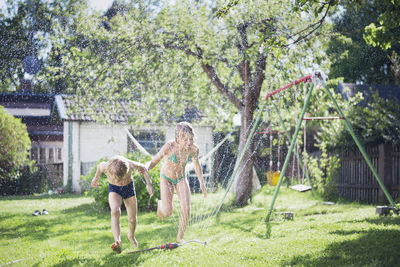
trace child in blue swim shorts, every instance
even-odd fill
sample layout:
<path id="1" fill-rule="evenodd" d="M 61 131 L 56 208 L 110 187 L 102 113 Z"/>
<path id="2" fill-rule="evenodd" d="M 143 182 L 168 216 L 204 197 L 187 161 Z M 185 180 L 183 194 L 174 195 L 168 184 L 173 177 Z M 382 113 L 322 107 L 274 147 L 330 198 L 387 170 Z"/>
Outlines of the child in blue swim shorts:
<path id="1" fill-rule="evenodd" d="M 152 197 L 154 192 L 147 169 L 143 164 L 127 159 L 122 156 L 115 156 L 107 162 L 101 162 L 97 167 L 96 173 L 91 183 L 93 187 L 97 187 L 99 178 L 102 173 L 106 175 L 109 183 L 108 196 L 111 214 L 111 227 L 114 238 L 114 242 L 111 246 L 112 250 L 121 254 L 122 246 L 120 234 L 121 230 L 120 224 L 121 206 L 123 200 L 127 211 L 129 231 L 128 232 L 128 239 L 133 247 L 138 247 L 138 242 L 134 236 L 137 220 L 137 202 L 135 189 L 132 174 L 134 169 L 145 176 L 147 186 L 147 190 Z"/>

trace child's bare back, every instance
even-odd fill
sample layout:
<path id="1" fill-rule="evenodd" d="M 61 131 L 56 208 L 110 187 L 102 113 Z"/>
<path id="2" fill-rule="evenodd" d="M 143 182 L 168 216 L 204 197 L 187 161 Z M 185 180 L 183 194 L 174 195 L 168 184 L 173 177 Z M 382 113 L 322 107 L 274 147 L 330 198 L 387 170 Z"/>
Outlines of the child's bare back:
<path id="1" fill-rule="evenodd" d="M 120 186 L 123 186 L 128 184 L 133 181 L 132 174 L 132 172 L 134 168 L 130 162 L 126 162 L 128 171 L 120 176 L 119 177 L 116 173 L 113 159 L 117 158 L 118 156 L 114 158 L 107 162 L 103 162 L 99 164 L 99 168 L 104 172 L 108 179 L 109 183 Z"/>

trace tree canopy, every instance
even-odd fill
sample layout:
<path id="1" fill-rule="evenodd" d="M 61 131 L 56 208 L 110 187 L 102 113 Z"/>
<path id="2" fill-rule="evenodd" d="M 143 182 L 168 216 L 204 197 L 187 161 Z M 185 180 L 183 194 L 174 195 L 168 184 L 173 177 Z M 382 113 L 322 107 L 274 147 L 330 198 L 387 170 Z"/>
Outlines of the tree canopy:
<path id="1" fill-rule="evenodd" d="M 73 93 L 79 105 L 94 111 L 101 105 L 107 111 L 127 112 L 123 108 L 112 104 L 123 99 L 129 104 L 128 109 L 135 112 L 131 122 L 136 126 L 149 122 L 164 124 L 174 122 L 188 106 L 200 110 L 206 115 L 200 123 L 213 125 L 217 129 L 230 128 L 232 124 L 232 116 L 239 111 L 242 115 L 241 134 L 239 145 L 239 154 L 243 147 L 259 102 L 267 92 L 310 71 L 313 67 L 327 63 L 325 55 L 321 53 L 324 42 L 313 39 L 314 34 L 325 35 L 323 22 L 329 10 L 328 6 L 321 17 L 291 12 L 286 1 L 275 0 L 273 1 L 241 1 L 234 12 L 230 12 L 221 19 L 214 15 L 220 2 L 198 1 L 180 1 L 174 4 L 161 4 L 152 10 L 151 1 L 142 1 L 134 4 L 127 2 L 121 4 L 123 11 L 108 17 L 100 16 L 82 17 L 73 35 L 62 33 L 63 38 L 54 38 L 64 40 L 54 46 L 62 56 L 62 66 L 47 69 L 50 76 L 55 77 L 55 73 L 62 74 L 69 93 Z M 251 152 L 245 160 L 246 167 L 240 177 L 244 180 L 238 203 L 245 204 L 249 198 L 249 173 L 252 169 Z M 65 43 L 74 44 L 67 49 L 63 49 Z M 85 42 L 75 42 L 77 36 Z M 107 121 L 107 116 L 98 118 Z"/>
<path id="2" fill-rule="evenodd" d="M 21 80 L 25 78 L 32 79 L 34 92 L 59 92 L 63 90 L 59 80 L 55 82 L 48 78 L 46 74 L 47 70 L 46 66 L 59 65 L 59 58 L 50 55 L 56 53 L 53 49 L 54 47 L 50 37 L 55 36 L 62 38 L 59 34 L 60 30 L 64 32 L 70 32 L 74 30 L 76 19 L 79 14 L 86 8 L 86 0 L 50 1 L 36 0 L 24 1 L 15 1 L 7 0 L 7 10 L 0 10 L 0 79 L 2 82 L 0 85 L 0 91 L 20 91 Z M 38 74 L 33 77 L 27 76 L 22 63 L 27 56 L 35 57 L 40 62 L 40 70 Z"/>
<path id="3" fill-rule="evenodd" d="M 160 6 L 155 10 L 149 11 L 147 2 L 137 5 L 126 3 L 124 13 L 119 13 L 112 17 L 81 17 L 81 22 L 73 35 L 63 34 L 67 43 L 72 43 L 78 35 L 85 45 L 76 45 L 62 50 L 63 44 L 57 45 L 63 58 L 63 66 L 48 69 L 50 77 L 55 77 L 55 73 L 62 75 L 70 93 L 76 93 L 82 101 L 89 98 L 100 98 L 109 99 L 111 104 L 116 98 L 128 99 L 139 113 L 136 120 L 145 120 L 158 121 L 180 115 L 186 105 L 193 105 L 202 110 L 212 118 L 213 114 L 218 114 L 218 119 L 213 118 L 215 123 L 229 120 L 243 104 L 239 100 L 245 91 L 243 85 L 243 72 L 248 66 L 240 65 L 245 58 L 252 75 L 256 70 L 261 55 L 266 59 L 268 87 L 272 88 L 280 83 L 279 79 L 288 79 L 298 75 L 299 66 L 306 73 L 312 64 L 311 60 L 319 61 L 324 60 L 322 54 L 312 47 L 315 43 L 304 42 L 303 48 L 287 49 L 292 43 L 299 42 L 300 37 L 293 33 L 301 24 L 298 20 L 312 21 L 312 18 L 302 18 L 298 15 L 287 13 L 283 1 L 273 1 L 267 4 L 262 1 L 245 3 L 242 11 L 220 20 L 215 16 L 216 4 L 186 1 L 175 5 Z M 306 58 L 308 53 L 314 53 L 315 59 Z M 218 79 L 212 79 L 212 74 L 218 74 Z M 184 105 L 170 105 L 176 101 Z M 108 26 L 102 27 L 104 20 Z"/>
<path id="4" fill-rule="evenodd" d="M 36 56 L 46 50 L 46 56 L 40 57 L 42 69 L 34 78 L 36 87 L 48 92 L 67 93 L 76 99 L 76 110 L 84 108 L 86 113 L 92 113 L 99 122 L 111 123 L 109 114 L 129 112 L 134 114 L 129 122 L 137 127 L 145 123 L 172 124 L 183 115 L 187 108 L 199 110 L 204 116 L 200 123 L 215 126 L 215 130 L 232 129 L 232 115 L 241 113 L 241 123 L 238 153 L 242 151 L 258 108 L 266 93 L 311 72 L 315 68 L 329 69 L 330 57 L 333 63 L 332 76 L 364 81 L 385 81 L 390 78 L 385 67 L 389 62 L 381 48 L 370 48 L 364 41 L 373 42 L 364 29 L 373 23 L 395 24 L 396 18 L 381 19 L 392 16 L 390 2 L 385 0 L 385 7 L 374 9 L 375 1 L 359 0 L 345 2 L 345 10 L 340 13 L 335 30 L 340 31 L 331 42 L 329 53 L 325 54 L 327 43 L 332 37 L 332 28 L 327 18 L 338 10 L 338 1 L 297 0 L 289 3 L 284 0 L 249 0 L 229 1 L 226 5 L 221 1 L 201 1 L 187 0 L 170 3 L 149 0 L 131 1 L 115 1 L 110 9 L 103 14 L 88 14 L 84 0 L 75 0 L 50 2 L 35 0 L 35 7 L 42 10 L 36 17 L 44 20 L 42 28 L 35 29 Z M 15 6 L 14 16 L 2 17 L 1 32 L 6 38 L 14 38 L 16 44 L 21 44 L 25 53 L 15 58 L 8 51 L 0 50 L 10 59 L 2 62 L 5 84 L 2 90 L 8 89 L 13 82 L 16 88 L 23 74 L 21 62 L 32 45 L 24 35 L 31 30 L 27 14 L 31 12 L 26 3 L 21 1 Z M 250 153 L 246 154 L 239 179 L 236 203 L 242 205 L 250 199 L 253 144 L 250 144 Z M 299 102 L 302 92 L 290 91 L 281 97 L 285 103 L 283 117 L 293 125 L 300 106 Z M 357 54 L 360 49 L 375 49 L 380 53 L 375 62 L 366 56 L 345 61 L 349 57 Z M 310 110 L 322 113 L 329 111 L 329 105 L 325 105 L 318 91 Z M 391 38 L 389 52 L 397 47 L 396 40 Z M 354 31 L 358 22 L 362 24 L 361 31 Z M 278 124 L 276 118 L 265 117 L 265 121 L 273 121 Z M 368 10 L 363 15 L 357 16 L 360 10 Z M 126 105 L 115 105 L 122 100 Z M 18 36 L 7 35 L 17 31 Z M 364 71 L 359 65 L 365 66 Z M 391 31 L 397 28 L 389 27 Z"/>
<path id="5" fill-rule="evenodd" d="M 335 16 L 333 34 L 327 50 L 328 57 L 333 61 L 330 70 L 330 77 L 333 78 L 343 77 L 345 82 L 360 82 L 368 84 L 394 84 L 398 78 L 396 72 L 396 63 L 391 57 L 393 53 L 400 53 L 400 43 L 396 42 L 391 43 L 390 48 L 384 49 L 378 46 L 372 46 L 365 38 L 366 35 L 365 28 L 372 23 L 377 23 L 387 8 L 383 5 L 378 5 L 373 1 L 367 1 L 362 5 L 350 5 L 346 6 L 342 14 Z M 396 36 L 400 36 L 400 27 L 392 30 L 392 35 Z"/>

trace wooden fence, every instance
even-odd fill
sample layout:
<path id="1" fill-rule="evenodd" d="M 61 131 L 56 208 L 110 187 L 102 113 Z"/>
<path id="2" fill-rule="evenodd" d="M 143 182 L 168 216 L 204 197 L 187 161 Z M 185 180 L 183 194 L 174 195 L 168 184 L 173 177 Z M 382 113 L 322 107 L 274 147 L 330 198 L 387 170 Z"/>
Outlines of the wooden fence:
<path id="1" fill-rule="evenodd" d="M 387 199 L 380 187 L 373 174 L 358 149 L 354 151 L 344 153 L 340 155 L 341 161 L 341 166 L 338 175 L 338 191 L 340 196 L 353 200 L 363 201 L 369 203 L 388 203 Z M 380 144 L 382 145 L 371 147 L 367 147 L 366 151 L 370 158 L 382 181 L 392 196 L 394 198 L 398 198 L 400 189 L 400 145 Z"/>

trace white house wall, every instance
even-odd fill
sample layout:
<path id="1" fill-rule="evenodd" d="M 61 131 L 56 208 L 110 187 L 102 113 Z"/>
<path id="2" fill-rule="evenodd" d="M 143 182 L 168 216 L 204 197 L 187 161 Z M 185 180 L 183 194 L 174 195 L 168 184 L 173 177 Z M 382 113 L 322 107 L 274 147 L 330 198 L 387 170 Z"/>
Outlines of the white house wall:
<path id="1" fill-rule="evenodd" d="M 196 135 L 195 142 L 199 147 L 200 152 L 200 157 L 208 153 L 213 147 L 213 138 L 212 127 L 194 127 L 195 135 Z"/>
<path id="2" fill-rule="evenodd" d="M 63 169 L 64 177 L 64 186 L 67 185 L 69 179 L 72 179 L 72 190 L 77 193 L 81 192 L 80 182 L 82 166 L 93 164 L 102 158 L 109 158 L 115 155 L 121 155 L 127 153 L 128 147 L 128 136 L 125 130 L 126 124 L 116 124 L 112 126 L 103 125 L 92 122 L 70 121 L 64 121 Z M 212 127 L 206 126 L 194 126 L 195 135 L 196 135 L 195 143 L 199 146 L 200 152 L 200 157 L 206 154 L 213 148 Z M 165 127 L 165 135 L 166 141 L 174 139 L 174 132 L 175 126 Z M 211 168 L 212 164 L 212 157 L 205 163 Z"/>
<path id="3" fill-rule="evenodd" d="M 67 185 L 68 179 L 68 173 L 69 169 L 68 166 L 69 162 L 68 155 L 68 123 L 69 122 L 65 121 L 63 123 L 63 151 L 62 149 L 63 157 L 62 155 L 63 161 L 63 184 L 64 186 Z"/>
<path id="4" fill-rule="evenodd" d="M 80 152 L 81 162 L 95 162 L 104 157 L 111 157 L 117 155 L 125 154 L 127 151 L 127 135 L 124 129 L 127 126 L 122 124 L 118 124 L 111 126 L 101 125 L 93 123 L 81 123 L 80 132 Z"/>
<path id="5" fill-rule="evenodd" d="M 198 145 L 199 149 L 199 156 L 200 158 L 205 155 L 211 150 L 213 149 L 213 138 L 212 127 L 208 127 L 206 126 L 202 127 L 198 127 L 192 126 L 194 127 L 195 137 L 195 143 Z M 214 157 L 212 156 L 201 163 L 207 165 L 207 170 L 203 175 L 206 182 L 206 184 L 209 180 L 211 174 L 212 176 L 213 161 Z"/>
<path id="6" fill-rule="evenodd" d="M 66 186 L 69 180 L 72 180 L 72 190 L 74 191 L 79 188 L 78 192 L 80 192 L 80 188 L 76 186 L 76 180 L 74 180 L 74 174 L 73 170 L 76 169 L 75 163 L 79 157 L 78 153 L 74 154 L 76 151 L 76 146 L 78 143 L 78 139 L 74 139 L 77 137 L 77 130 L 79 127 L 79 123 L 70 121 L 64 121 L 63 126 L 63 182 L 64 186 Z"/>
<path id="7" fill-rule="evenodd" d="M 99 159 L 107 157 L 108 158 L 117 155 L 125 154 L 127 151 L 127 136 L 124 130 L 125 124 L 121 124 L 110 126 L 102 125 L 91 122 L 78 122 L 66 121 L 64 124 L 64 156 L 64 185 L 67 185 L 68 179 L 72 179 L 72 190 L 80 194 L 81 190 L 80 186 L 81 168 L 82 164 L 93 163 L 97 162 Z"/>

